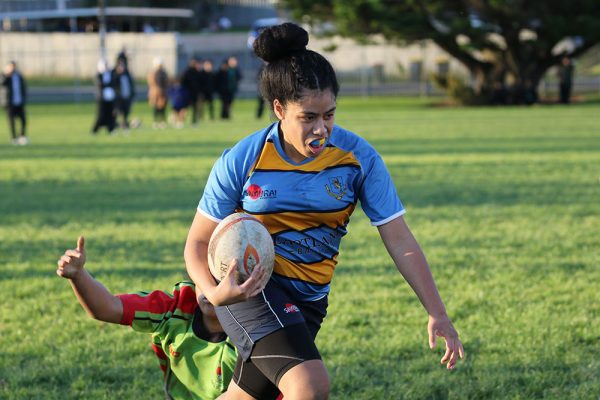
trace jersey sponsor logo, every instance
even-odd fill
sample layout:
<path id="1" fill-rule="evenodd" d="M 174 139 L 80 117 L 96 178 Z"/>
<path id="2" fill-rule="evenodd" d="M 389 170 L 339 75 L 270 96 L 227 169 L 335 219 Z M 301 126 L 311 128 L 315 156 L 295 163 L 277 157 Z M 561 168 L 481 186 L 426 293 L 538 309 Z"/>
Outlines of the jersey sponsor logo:
<path id="1" fill-rule="evenodd" d="M 285 305 L 284 311 L 286 314 L 300 312 L 299 308 L 296 305 L 288 303 L 286 304 Z"/>
<path id="2" fill-rule="evenodd" d="M 177 352 L 173 346 L 172 342 L 169 346 L 169 352 L 172 357 L 178 357 L 182 354 L 179 352 Z"/>
<path id="3" fill-rule="evenodd" d="M 347 184 L 343 180 L 341 176 L 334 177 L 329 177 L 329 184 L 325 184 L 325 188 L 328 194 L 338 200 L 341 200 L 346 193 L 348 189 Z"/>
<path id="4" fill-rule="evenodd" d="M 338 249 L 341 239 L 345 233 L 339 230 L 329 230 L 319 233 L 317 231 L 316 236 L 310 236 L 306 235 L 300 238 L 294 238 L 282 236 L 277 236 L 273 239 L 276 246 L 284 249 L 290 253 L 298 256 L 310 254 L 315 254 L 324 256 L 328 258 L 333 257 L 332 249 Z"/>
<path id="5" fill-rule="evenodd" d="M 277 198 L 277 193 L 276 189 L 264 189 L 260 186 L 256 184 L 251 184 L 247 189 L 243 191 L 243 196 L 248 197 L 252 200 L 266 199 Z"/>

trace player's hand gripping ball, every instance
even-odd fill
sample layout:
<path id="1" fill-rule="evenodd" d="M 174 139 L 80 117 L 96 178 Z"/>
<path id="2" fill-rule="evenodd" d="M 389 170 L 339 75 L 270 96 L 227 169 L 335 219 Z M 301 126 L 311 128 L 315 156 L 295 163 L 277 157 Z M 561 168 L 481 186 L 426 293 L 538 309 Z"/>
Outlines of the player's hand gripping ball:
<path id="1" fill-rule="evenodd" d="M 261 221 L 246 213 L 234 213 L 221 221 L 214 231 L 210 239 L 208 249 L 208 260 L 210 271 L 219 283 L 225 276 L 233 259 L 237 259 L 238 270 L 237 275 L 238 284 L 243 283 L 250 275 L 256 265 L 260 263 L 265 272 L 261 285 L 262 289 L 266 285 L 272 273 L 275 257 L 273 240 L 267 229 Z"/>

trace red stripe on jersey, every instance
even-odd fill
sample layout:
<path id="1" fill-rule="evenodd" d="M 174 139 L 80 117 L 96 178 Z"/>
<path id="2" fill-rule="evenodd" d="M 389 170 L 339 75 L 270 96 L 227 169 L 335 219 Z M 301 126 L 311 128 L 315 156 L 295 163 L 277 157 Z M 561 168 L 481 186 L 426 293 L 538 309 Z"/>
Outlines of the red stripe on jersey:
<path id="1" fill-rule="evenodd" d="M 160 359 L 167 360 L 168 358 L 166 354 L 163 349 L 154 343 L 152 343 L 152 348 L 156 356 Z"/>
<path id="2" fill-rule="evenodd" d="M 131 325 L 135 316 L 135 312 L 146 312 L 154 314 L 164 314 L 170 311 L 173 312 L 178 309 L 187 314 L 192 314 L 197 305 L 194 286 L 182 286 L 173 291 L 173 297 L 162 291 L 154 291 L 148 294 L 128 294 L 118 295 L 122 302 L 123 306 L 123 317 L 121 321 L 121 325 Z"/>
<path id="3" fill-rule="evenodd" d="M 154 343 L 151 343 L 153 351 L 159 360 L 159 364 L 164 376 L 165 378 L 166 376 L 167 370 L 167 366 L 169 361 L 167 356 L 163 349 Z"/>

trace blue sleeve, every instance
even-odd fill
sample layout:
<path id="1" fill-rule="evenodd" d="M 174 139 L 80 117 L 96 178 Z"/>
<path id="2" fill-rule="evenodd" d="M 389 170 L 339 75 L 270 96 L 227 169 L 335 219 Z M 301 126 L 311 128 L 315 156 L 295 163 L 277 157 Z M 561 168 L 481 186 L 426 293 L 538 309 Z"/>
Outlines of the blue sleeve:
<path id="1" fill-rule="evenodd" d="M 277 128 L 275 123 L 268 127 L 252 134 L 243 139 L 232 148 L 225 151 L 214 165 L 208 179 L 201 199 L 197 210 L 217 223 L 234 212 L 237 208 L 241 208 L 242 191 L 249 174 L 265 142 L 266 137 L 271 130 Z"/>
<path id="2" fill-rule="evenodd" d="M 198 210 L 215 221 L 219 221 L 233 213 L 240 204 L 241 194 L 244 182 L 243 166 L 240 162 L 240 158 L 233 157 L 229 148 L 222 155 L 213 166 L 205 187 L 203 195 L 198 206 Z"/>
<path id="3" fill-rule="evenodd" d="M 364 173 L 362 184 L 359 191 L 359 198 L 363 209 L 373 225 L 377 226 L 382 225 L 404 214 L 405 210 L 397 194 L 395 186 L 387 169 L 381 157 L 372 147 L 368 146 L 368 151 L 367 155 L 362 157 L 361 163 Z"/>

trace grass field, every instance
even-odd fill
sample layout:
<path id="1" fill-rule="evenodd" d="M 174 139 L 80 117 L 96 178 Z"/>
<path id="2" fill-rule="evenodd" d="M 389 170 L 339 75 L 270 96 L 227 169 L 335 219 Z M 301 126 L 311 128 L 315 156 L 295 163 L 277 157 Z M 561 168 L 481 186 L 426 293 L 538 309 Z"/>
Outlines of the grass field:
<path id="1" fill-rule="evenodd" d="M 412 291 L 397 272 L 374 230 L 360 209 L 353 217 L 332 285 L 329 314 L 317 341 L 332 378 L 332 399 L 600 399 L 600 123 L 598 104 L 520 108 L 443 108 L 418 100 L 386 98 L 347 98 L 339 101 L 337 123 L 366 137 L 384 157 L 408 212 L 405 217 L 424 249 L 446 305 L 462 337 L 468 357 L 452 372 L 439 365 L 443 350 L 430 351 L 427 344 L 427 316 Z M 225 147 L 268 123 L 252 118 L 254 102 L 236 102 L 233 122 L 208 122 L 195 129 L 155 131 L 149 127 L 150 114 L 145 104 L 136 104 L 134 111 L 145 123 L 127 136 L 91 136 L 92 104 L 29 106 L 31 147 L 9 146 L 5 120 L 0 147 L 0 308 L 0 399 L 162 399 L 161 373 L 150 347 L 148 336 L 89 319 L 75 300 L 67 281 L 55 276 L 56 261 L 66 248 L 74 247 L 78 234 L 86 234 L 89 270 L 115 293 L 146 289 L 168 289 L 184 275 L 183 244 L 211 165 Z"/>

